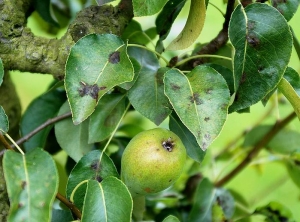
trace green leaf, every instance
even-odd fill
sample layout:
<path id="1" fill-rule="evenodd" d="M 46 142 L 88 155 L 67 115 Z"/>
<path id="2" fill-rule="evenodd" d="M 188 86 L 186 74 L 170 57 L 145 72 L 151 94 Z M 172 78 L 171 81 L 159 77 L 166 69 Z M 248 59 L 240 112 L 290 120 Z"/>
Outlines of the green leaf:
<path id="1" fill-rule="evenodd" d="M 93 143 L 102 141 L 109 137 L 109 136 L 118 126 L 121 119 L 125 111 L 125 103 L 126 99 L 125 94 L 110 94 L 103 96 L 96 108 L 95 112 L 91 115 L 89 123 L 89 128 L 88 143 Z"/>
<path id="2" fill-rule="evenodd" d="M 105 178 L 109 176 L 119 177 L 117 176 L 119 176 L 114 164 L 110 158 L 104 153 L 99 164 L 101 153 L 102 152 L 98 150 L 94 150 L 83 156 L 75 166 L 71 172 L 68 180 L 66 193 L 68 198 L 70 198 L 71 194 L 77 185 L 81 182 L 85 180 L 89 180 L 92 179 L 96 180 L 100 182 L 101 181 Z"/>
<path id="3" fill-rule="evenodd" d="M 234 102 L 229 108 L 230 112 L 240 110 L 249 107 L 262 99 L 277 86 L 282 77 L 290 59 L 292 48 L 292 37 L 291 32 L 287 23 L 283 16 L 274 8 L 265 4 L 255 3 L 248 5 L 245 9 L 240 5 L 237 6 L 232 15 L 229 26 L 229 37 L 235 49 L 233 64 L 235 88 L 236 93 Z"/>
<path id="4" fill-rule="evenodd" d="M 53 202 L 58 189 L 58 175 L 55 163 L 51 156 L 46 152 L 38 148 L 24 155 L 9 150 L 5 152 L 3 162 L 5 179 L 6 179 L 8 193 L 10 201 L 10 210 L 8 220 L 12 222 L 19 221 L 50 221 Z"/>
<path id="5" fill-rule="evenodd" d="M 235 202 L 233 197 L 229 191 L 225 189 L 221 188 L 217 188 L 219 189 L 216 189 L 216 199 L 217 205 L 219 205 L 220 206 L 225 217 L 225 219 L 229 219 L 233 216 L 235 209 Z"/>
<path id="6" fill-rule="evenodd" d="M 141 68 L 141 67 L 137 60 L 131 57 L 130 59 L 132 63 L 134 70 L 134 77 L 132 81 L 123 83 L 119 85 L 122 88 L 128 90 L 134 85 L 139 75 Z"/>
<path id="7" fill-rule="evenodd" d="M 154 0 L 133 0 L 132 2 L 133 6 L 133 10 L 135 18 L 136 17 L 143 16 L 147 16 L 152 15 L 160 11 L 166 3 L 169 0 L 152 1 Z"/>
<path id="8" fill-rule="evenodd" d="M 156 28 L 160 38 L 160 41 L 165 40 L 168 35 L 174 22 L 181 10 L 185 4 L 186 0 L 169 0 L 164 7 L 157 17 L 155 22 Z"/>
<path id="9" fill-rule="evenodd" d="M 1 58 L 0 59 L 0 87 L 3 81 L 4 75 L 4 69 L 3 64 Z"/>
<path id="10" fill-rule="evenodd" d="M 280 0 L 272 0 L 271 2 L 272 6 L 278 10 L 285 18 L 288 21 L 293 17 L 297 10 L 299 5 L 299 0 L 290 0 L 286 1 Z"/>
<path id="11" fill-rule="evenodd" d="M 53 209 L 52 211 L 52 215 L 51 222 L 59 222 L 59 221 L 63 222 L 67 222 L 72 221 L 74 220 L 72 216 L 72 214 L 69 210 L 67 211 L 68 210 Z"/>
<path id="12" fill-rule="evenodd" d="M 286 161 L 286 165 L 288 173 L 290 177 L 294 183 L 299 189 L 300 187 L 300 176 L 299 178 L 300 172 L 300 162 L 298 161 Z"/>
<path id="13" fill-rule="evenodd" d="M 172 215 L 170 215 L 164 219 L 163 222 L 180 222 L 180 220 L 176 217 Z"/>
<path id="14" fill-rule="evenodd" d="M 294 89 L 296 93 L 297 93 L 299 97 L 300 95 L 300 76 L 293 68 L 289 67 L 287 67 L 286 71 L 285 69 L 284 77 L 290 84 Z"/>
<path id="15" fill-rule="evenodd" d="M 175 111 L 183 123 L 191 132 L 195 137 L 202 150 L 206 150 L 208 147 L 219 134 L 227 118 L 227 111 L 230 98 L 228 87 L 225 80 L 219 73 L 209 66 L 197 66 L 189 73 L 185 75 L 175 68 L 166 72 L 164 80 L 165 86 L 165 93 L 169 99 Z"/>
<path id="16" fill-rule="evenodd" d="M 179 136 L 183 143 L 186 148 L 188 156 L 199 163 L 201 163 L 205 156 L 206 152 L 201 149 L 197 142 L 195 137 L 186 127 L 181 121 L 177 115 L 173 112 L 170 116 L 169 125 L 170 130 L 174 132 L 175 134 Z"/>
<path id="17" fill-rule="evenodd" d="M 229 191 L 222 188 L 215 188 L 213 183 L 206 178 L 204 178 L 198 185 L 194 198 L 194 201 L 192 209 L 189 215 L 189 221 L 193 222 L 204 221 L 223 221 L 231 219 L 235 209 L 235 203 L 233 198 Z M 214 220 L 217 218 L 223 220 Z"/>
<path id="18" fill-rule="evenodd" d="M 233 75 L 232 71 L 224 66 L 217 64 L 211 63 L 209 63 L 205 65 L 208 65 L 214 69 L 221 74 L 226 81 L 227 84 L 230 91 L 230 95 L 232 95 L 234 92 L 234 82 Z"/>
<path id="19" fill-rule="evenodd" d="M 119 37 L 111 34 L 90 34 L 80 39 L 71 49 L 66 65 L 65 86 L 73 117 L 74 124 L 79 124 L 92 114 L 99 100 L 107 92 L 115 86 L 125 82 L 129 82 L 133 80 L 134 74 L 132 65 L 127 53 L 127 47 Z"/>
<path id="20" fill-rule="evenodd" d="M 152 39 L 151 36 L 150 36 L 146 33 L 150 31 L 151 30 L 145 31 L 144 32 L 141 26 L 137 21 L 133 20 L 131 20 L 131 21 L 125 29 L 121 36 L 124 41 L 127 41 L 128 39 L 128 43 L 138 44 L 141 45 L 145 45 L 149 43 Z M 156 36 L 155 34 L 154 38 Z"/>
<path id="21" fill-rule="evenodd" d="M 56 19 L 52 10 L 51 1 L 52 0 L 34 0 L 34 7 L 36 10 L 45 21 L 57 27 L 59 27 L 59 24 L 58 24 Z"/>
<path id="22" fill-rule="evenodd" d="M 194 202 L 192 208 L 190 212 L 188 221 L 191 222 L 208 221 L 212 221 L 212 206 L 215 200 L 215 192 L 214 185 L 206 178 L 204 178 L 199 184 L 196 191 L 194 198 Z"/>
<path id="23" fill-rule="evenodd" d="M 49 119 L 56 116 L 59 109 L 66 100 L 65 92 L 59 89 L 55 89 L 48 92 L 44 94 L 32 101 L 26 110 L 22 117 L 20 127 L 21 135 L 24 136 L 30 133 L 36 128 L 41 125 Z M 49 126 L 36 134 L 23 144 L 26 151 L 39 147 L 44 148 L 47 137 L 52 127 L 53 126 Z"/>
<path id="24" fill-rule="evenodd" d="M 0 106 L 0 133 L 2 132 L 7 133 L 9 129 L 9 123 L 8 118 L 2 106 Z"/>
<path id="25" fill-rule="evenodd" d="M 295 153 L 300 153 L 300 146 L 299 148 L 300 140 L 300 133 L 296 131 L 294 131 L 287 129 L 282 129 L 280 132 L 275 135 L 271 141 L 267 144 L 268 149 L 274 152 L 285 154 L 289 155 Z"/>
<path id="26" fill-rule="evenodd" d="M 57 141 L 63 150 L 65 150 L 68 155 L 74 160 L 76 161 L 76 162 L 80 160 L 83 155 L 87 153 L 93 149 L 93 144 L 88 144 L 88 132 L 89 122 L 87 121 L 84 122 L 79 125 L 75 126 L 72 121 L 71 119 L 65 119 L 55 124 L 55 134 Z M 66 101 L 62 106 L 58 112 L 58 116 L 64 114 L 71 111 L 68 102 Z"/>
<path id="27" fill-rule="evenodd" d="M 183 29 L 179 35 L 172 41 L 166 49 L 167 50 L 179 50 L 187 48 L 193 44 L 196 41 L 200 34 L 204 25 L 206 14 L 206 7 L 205 0 L 191 0 L 190 8 L 188 17 L 185 25 Z"/>
<path id="28" fill-rule="evenodd" d="M 131 221 L 132 206 L 133 206 L 131 197 L 129 192 L 127 188 L 123 182 L 118 179 L 114 177 L 108 177 L 100 183 L 94 180 L 89 180 L 87 186 L 82 215 L 81 222 L 100 221 L 107 221 L 114 222 L 127 221 Z"/>
<path id="29" fill-rule="evenodd" d="M 291 212 L 287 207 L 283 205 L 278 202 L 273 201 L 271 202 L 265 206 L 257 208 L 254 212 L 254 214 L 260 214 L 265 216 L 266 217 L 265 220 L 267 222 L 276 222 L 285 221 L 290 222 L 294 221 L 292 217 L 292 213 Z"/>
<path id="30" fill-rule="evenodd" d="M 159 69 L 159 63 L 156 55 L 149 51 L 144 49 L 134 47 L 130 47 L 128 51 L 129 55 L 137 60 L 140 64 L 141 68 L 139 75 L 135 83 L 129 91 L 128 93 L 128 97 L 133 107 L 139 112 L 158 126 L 171 112 L 169 108 L 169 103 L 167 98 L 164 94 L 163 77 L 164 73 L 167 69 L 166 67 Z"/>

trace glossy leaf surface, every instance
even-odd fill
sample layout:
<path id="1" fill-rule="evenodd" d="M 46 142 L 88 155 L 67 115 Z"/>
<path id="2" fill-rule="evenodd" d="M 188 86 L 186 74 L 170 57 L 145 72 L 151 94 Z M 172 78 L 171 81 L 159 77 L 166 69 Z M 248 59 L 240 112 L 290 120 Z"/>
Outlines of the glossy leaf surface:
<path id="1" fill-rule="evenodd" d="M 58 187 L 58 175 L 55 163 L 51 156 L 46 152 L 41 149 L 37 148 L 24 155 L 9 150 L 5 152 L 3 161 L 5 180 L 6 178 L 8 192 L 10 201 L 10 211 L 8 219 L 9 222 L 22 221 L 50 221 L 52 206 Z"/>
<path id="2" fill-rule="evenodd" d="M 161 53 L 165 50 L 164 49 L 162 41 L 166 39 L 171 29 L 174 22 L 181 10 L 185 4 L 186 0 L 169 0 L 164 7 L 157 17 L 155 23 L 158 36 L 159 34 L 159 39 L 156 46 L 156 50 L 160 53 Z"/>
<path id="3" fill-rule="evenodd" d="M 3 133 L 7 133 L 9 129 L 9 123 L 8 118 L 2 106 L 0 106 L 0 133 L 5 132 Z"/>
<path id="4" fill-rule="evenodd" d="M 265 4 L 255 3 L 248 5 L 245 9 L 240 5 L 237 6 L 232 15 L 229 27 L 229 37 L 235 49 L 233 64 L 235 89 L 236 93 L 234 102 L 229 108 L 230 112 L 240 110 L 249 107 L 262 99 L 277 86 L 282 77 L 290 59 L 292 48 L 292 37 L 291 32 L 287 23 L 283 16 L 274 8 Z"/>
<path id="5" fill-rule="evenodd" d="M 115 86 L 125 82 L 129 82 L 133 80 L 134 72 L 131 62 L 127 54 L 127 47 L 119 37 L 111 34 L 91 34 L 82 38 L 72 47 L 66 65 L 65 86 L 73 117 L 74 124 L 79 124 L 93 113 L 98 102 L 104 94 Z"/>
<path id="6" fill-rule="evenodd" d="M 179 50 L 187 48 L 193 44 L 199 36 L 201 32 L 204 25 L 206 14 L 206 9 L 205 0 L 191 0 L 191 3 L 188 17 L 185 25 L 183 29 L 179 35 L 172 41 L 166 49 L 167 50 Z"/>
<path id="7" fill-rule="evenodd" d="M 52 10 L 51 1 L 52 0 L 34 0 L 34 7 L 35 9 L 44 20 L 49 23 L 57 27 L 59 27 L 59 25 L 56 20 L 56 19 Z"/>
<path id="8" fill-rule="evenodd" d="M 181 121 L 177 115 L 173 112 L 170 116 L 169 125 L 170 130 L 174 132 L 177 136 L 179 136 L 185 147 L 187 151 L 188 156 L 192 158 L 194 160 L 200 163 L 201 163 L 203 159 L 205 156 L 205 151 L 202 150 L 198 144 L 195 137 L 187 128 Z"/>
<path id="9" fill-rule="evenodd" d="M 93 143 L 102 141 L 108 137 L 115 130 L 125 111 L 125 101 L 126 99 L 125 94 L 111 94 L 103 96 L 96 108 L 95 112 L 91 115 L 89 123 L 89 133 L 88 138 L 89 136 L 88 142 Z"/>
<path id="10" fill-rule="evenodd" d="M 198 66 L 189 73 L 185 75 L 175 68 L 166 72 L 164 81 L 165 85 L 165 93 L 169 99 L 175 111 L 183 123 L 191 132 L 195 137 L 202 150 L 206 150 L 208 147 L 219 134 L 227 118 L 227 110 L 230 97 L 228 87 L 225 80 L 219 73 L 209 66 Z"/>
<path id="11" fill-rule="evenodd" d="M 199 184 L 196 191 L 194 199 L 194 203 L 191 211 L 190 212 L 188 221 L 192 222 L 205 221 L 212 221 L 212 206 L 215 200 L 215 190 L 213 185 L 208 179 L 204 178 Z"/>
<path id="12" fill-rule="evenodd" d="M 169 0 L 152 1 L 154 0 L 134 0 L 132 1 L 133 7 L 134 16 L 138 17 L 141 16 L 147 16 L 152 15 L 160 11 L 166 3 Z"/>
<path id="13" fill-rule="evenodd" d="M 66 100 L 65 92 L 61 90 L 57 89 L 58 90 L 52 90 L 44 94 L 32 101 L 26 110 L 22 117 L 20 127 L 21 135 L 24 136 L 30 133 L 36 128 L 41 125 L 49 119 L 55 117 L 58 111 L 62 105 Z M 52 126 L 48 126 L 36 134 L 23 144 L 26 151 L 28 151 L 37 147 L 44 147 L 46 140 L 50 130 L 51 130 Z"/>
<path id="14" fill-rule="evenodd" d="M 75 187 L 81 182 L 85 180 L 96 180 L 100 182 L 101 181 L 107 177 L 110 176 L 118 177 L 118 173 L 111 159 L 104 153 L 102 157 L 100 162 L 101 151 L 97 150 L 94 150 L 83 156 L 75 166 L 71 172 L 68 180 L 66 193 L 67 191 L 67 197 L 69 198 Z"/>
<path id="15" fill-rule="evenodd" d="M 89 180 L 87 186 L 83 209 L 81 222 L 100 221 L 109 221 L 114 222 L 127 221 L 131 221 L 132 205 L 132 201 L 131 196 L 127 188 L 123 182 L 118 179 L 114 177 L 108 177 L 100 183 L 94 180 Z"/>
<path id="16" fill-rule="evenodd" d="M 163 68 L 159 69 L 159 63 L 157 58 L 155 54 L 144 49 L 130 47 L 128 50 L 129 55 L 137 60 L 141 67 L 138 78 L 137 78 L 136 82 L 129 91 L 128 97 L 132 105 L 136 110 L 149 119 L 157 125 L 158 125 L 172 112 L 168 107 L 170 106 L 167 98 L 164 94 L 163 75 L 167 68 Z"/>
<path id="17" fill-rule="evenodd" d="M 280 0 L 272 0 L 271 2 L 272 6 L 276 8 L 285 18 L 288 21 L 293 17 L 297 10 L 299 5 L 299 0 L 290 0 L 286 1 Z"/>
<path id="18" fill-rule="evenodd" d="M 93 149 L 93 144 L 88 144 L 88 133 L 89 123 L 90 122 L 86 121 L 78 125 L 74 125 L 71 119 L 65 119 L 55 124 L 55 134 L 57 141 L 63 150 L 66 151 L 69 156 L 76 162 L 80 160 L 83 155 L 87 153 Z M 58 115 L 61 115 L 71 111 L 70 110 L 69 103 L 66 101 L 59 110 Z"/>

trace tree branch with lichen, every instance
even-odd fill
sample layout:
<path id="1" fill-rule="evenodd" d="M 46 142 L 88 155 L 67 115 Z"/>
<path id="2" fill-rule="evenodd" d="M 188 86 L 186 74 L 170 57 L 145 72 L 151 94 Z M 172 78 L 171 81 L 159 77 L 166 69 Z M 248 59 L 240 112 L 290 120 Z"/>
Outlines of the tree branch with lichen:
<path id="1" fill-rule="evenodd" d="M 63 37 L 59 39 L 48 39 L 43 37 L 35 36 L 26 25 L 28 15 L 31 9 L 32 1 L 28 0 L 19 1 L 17 0 L 5 0 L 0 2 L 0 14 L 3 19 L 0 20 L 0 56 L 6 70 L 18 70 L 24 72 L 40 73 L 53 75 L 56 79 L 63 79 L 64 75 L 64 68 L 70 49 L 78 39 L 88 34 L 95 33 L 110 33 L 120 35 L 133 16 L 132 11 L 131 1 L 121 1 L 119 5 L 114 7 L 108 5 L 100 6 L 91 6 L 80 11 L 74 20 L 69 26 L 67 31 Z"/>

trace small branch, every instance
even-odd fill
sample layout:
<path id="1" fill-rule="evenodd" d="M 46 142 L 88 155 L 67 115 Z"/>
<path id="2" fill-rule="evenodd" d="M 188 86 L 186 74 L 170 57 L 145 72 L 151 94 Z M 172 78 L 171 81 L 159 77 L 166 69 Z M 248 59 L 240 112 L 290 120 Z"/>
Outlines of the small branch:
<path id="1" fill-rule="evenodd" d="M 62 195 L 59 193 L 57 193 L 56 198 L 61 201 L 64 205 L 68 207 L 78 219 L 81 219 L 82 214 L 81 213 L 79 209 L 71 202 Z"/>
<path id="2" fill-rule="evenodd" d="M 264 146 L 268 144 L 271 139 L 283 128 L 292 120 L 296 117 L 296 113 L 293 112 L 284 119 L 281 121 L 277 121 L 267 134 L 259 141 L 256 144 L 253 148 L 248 154 L 243 161 L 224 177 L 215 183 L 215 187 L 220 187 L 227 183 L 228 182 L 233 178 L 249 164 L 253 158 L 257 156 L 259 152 Z"/>
<path id="3" fill-rule="evenodd" d="M 13 150 L 14 152 L 14 150 L 11 146 L 7 141 L 1 132 L 0 133 L 0 141 L 4 146 L 5 148 L 9 150 Z"/>
<path id="4" fill-rule="evenodd" d="M 27 141 L 33 136 L 48 126 L 55 123 L 67 118 L 71 117 L 71 112 L 69 112 L 67 113 L 62 115 L 49 119 L 41 125 L 28 134 L 23 137 L 17 141 L 16 140 L 16 144 L 20 145 L 21 144 Z M 14 147 L 13 144 L 12 147 Z"/>
<path id="5" fill-rule="evenodd" d="M 228 39 L 228 31 L 229 23 L 231 16 L 232 13 L 234 9 L 235 0 L 228 0 L 225 16 L 225 20 L 223 24 L 223 28 L 222 29 L 215 38 L 211 40 L 208 44 L 201 48 L 200 51 L 197 52 L 198 55 L 208 54 L 212 54 L 216 53 L 219 49 L 227 43 Z M 194 67 L 204 62 L 203 59 L 194 59 L 196 60 L 191 60 L 188 64 L 189 67 Z"/>

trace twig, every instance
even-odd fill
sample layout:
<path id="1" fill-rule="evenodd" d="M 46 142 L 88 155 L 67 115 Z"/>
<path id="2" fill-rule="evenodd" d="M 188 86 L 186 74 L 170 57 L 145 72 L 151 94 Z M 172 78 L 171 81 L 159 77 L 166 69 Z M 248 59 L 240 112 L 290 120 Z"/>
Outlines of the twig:
<path id="1" fill-rule="evenodd" d="M 211 40 L 208 44 L 202 47 L 197 53 L 198 55 L 207 54 L 213 54 L 218 51 L 221 47 L 227 43 L 228 39 L 228 31 L 229 23 L 231 16 L 232 13 L 234 9 L 235 0 L 228 0 L 225 16 L 225 21 L 224 21 L 222 29 L 215 38 Z M 203 59 L 197 59 L 190 61 L 188 64 L 189 67 L 194 67 L 202 63 L 203 63 Z"/>
<path id="2" fill-rule="evenodd" d="M 14 150 L 10 144 L 9 144 L 1 132 L 0 133 L 0 140 L 2 144 L 3 144 L 5 148 L 9 150 L 13 150 L 14 152 Z"/>
<path id="3" fill-rule="evenodd" d="M 20 145 L 21 144 L 27 141 L 33 136 L 48 126 L 62 120 L 67 118 L 71 116 L 71 112 L 68 112 L 68 113 L 49 119 L 41 125 L 39 126 L 31 132 L 23 137 L 16 141 L 16 144 Z M 12 147 L 14 147 L 13 144 Z"/>
<path id="4" fill-rule="evenodd" d="M 240 134 L 227 144 L 221 151 L 214 156 L 214 159 L 217 159 L 225 153 L 229 152 L 231 150 L 232 152 L 231 148 L 233 148 L 240 140 L 242 138 L 250 131 L 257 126 L 271 114 L 275 105 L 275 103 L 272 103 L 271 107 L 251 126 L 246 129 Z"/>
<path id="5" fill-rule="evenodd" d="M 215 187 L 220 187 L 227 183 L 228 182 L 233 178 L 249 164 L 253 158 L 257 156 L 259 152 L 274 136 L 292 120 L 296 117 L 296 113 L 294 112 L 281 121 L 277 121 L 267 134 L 259 141 L 257 142 L 253 148 L 248 154 L 243 161 L 224 177 L 215 183 Z"/>
<path id="6" fill-rule="evenodd" d="M 59 193 L 57 193 L 56 196 L 57 199 L 59 200 L 69 208 L 78 219 L 81 219 L 82 214 L 81 213 L 79 209 L 71 202 L 62 195 Z"/>

